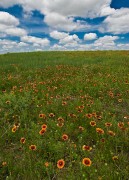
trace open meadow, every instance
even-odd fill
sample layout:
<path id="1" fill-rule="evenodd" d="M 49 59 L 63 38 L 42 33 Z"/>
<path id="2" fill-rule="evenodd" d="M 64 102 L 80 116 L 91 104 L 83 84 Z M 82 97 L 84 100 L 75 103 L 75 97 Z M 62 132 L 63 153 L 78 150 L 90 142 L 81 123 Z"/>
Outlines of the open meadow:
<path id="1" fill-rule="evenodd" d="M 65 52 L 38 52 L 26 53 L 6 54 L 0 55 L 0 180 L 92 180 L 129 180 L 129 51 L 113 51 Z"/>

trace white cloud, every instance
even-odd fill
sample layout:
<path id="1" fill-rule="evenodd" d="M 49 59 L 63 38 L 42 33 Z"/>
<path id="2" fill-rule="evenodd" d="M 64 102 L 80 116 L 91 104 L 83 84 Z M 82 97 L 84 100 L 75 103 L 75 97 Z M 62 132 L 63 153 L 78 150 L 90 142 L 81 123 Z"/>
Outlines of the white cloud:
<path id="1" fill-rule="evenodd" d="M 5 12 L 1 11 L 0 14 L 0 24 L 7 26 L 12 26 L 10 27 L 17 26 L 19 25 L 19 20 L 7 12 Z"/>
<path id="2" fill-rule="evenodd" d="M 31 43 L 35 46 L 49 46 L 50 42 L 47 38 L 40 38 L 32 36 L 24 36 L 20 38 L 22 39 L 21 40 L 24 42 Z"/>
<path id="3" fill-rule="evenodd" d="M 1 33 L 4 38 L 4 36 L 6 37 L 7 35 L 16 36 L 25 36 L 27 34 L 26 30 L 25 30 L 16 26 L 20 25 L 19 24 L 19 20 L 17 18 L 6 12 L 0 12 L 0 35 Z"/>
<path id="4" fill-rule="evenodd" d="M 119 37 L 117 36 L 109 36 L 105 35 L 104 37 L 101 37 L 95 41 L 93 45 L 98 49 L 112 49 L 115 45 L 116 47 L 116 45 L 115 41 L 119 39 Z"/>
<path id="5" fill-rule="evenodd" d="M 129 31 L 129 8 L 123 8 L 115 10 L 115 12 L 107 17 L 104 21 L 102 25 L 99 30 L 102 32 L 109 32 L 115 34 L 128 33 Z"/>
<path id="6" fill-rule="evenodd" d="M 64 44 L 71 43 L 75 43 L 79 41 L 80 40 L 76 34 L 72 35 L 69 35 L 66 37 L 62 39 L 60 39 L 59 44 Z"/>
<path id="7" fill-rule="evenodd" d="M 20 36 L 18 37 L 25 36 L 27 33 L 24 29 L 15 27 L 16 28 L 10 28 L 4 31 L 9 35 L 14 36 Z"/>
<path id="8" fill-rule="evenodd" d="M 75 30 L 73 31 L 85 30 L 85 31 L 91 27 L 84 21 L 75 21 L 76 16 L 77 17 L 81 17 L 88 18 L 86 17 L 93 18 L 103 16 L 110 14 L 115 10 L 111 8 L 110 7 L 111 0 L 79 0 L 81 1 L 73 0 L 46 0 L 32 0 L 34 1 L 28 0 L 5 0 L 0 2 L 0 6 L 3 7 L 9 7 L 15 5 L 13 4 L 18 4 L 22 6 L 24 10 L 24 11 L 28 12 L 33 10 L 37 10 L 41 12 L 41 13 L 45 15 L 44 22 L 49 26 L 54 29 L 58 30 L 67 31 L 69 32 Z"/>
<path id="9" fill-rule="evenodd" d="M 65 46 L 73 46 L 74 44 L 74 46 L 78 44 L 79 41 L 80 43 L 80 40 L 76 34 L 71 35 L 68 33 L 56 31 L 54 31 L 50 33 L 50 36 L 55 39 L 59 40 L 59 44 L 65 44 Z"/>
<path id="10" fill-rule="evenodd" d="M 50 34 L 50 38 L 51 37 L 58 40 L 63 39 L 69 35 L 68 33 L 56 31 L 52 31 Z"/>
<path id="11" fill-rule="evenodd" d="M 97 34 L 95 33 L 89 33 L 84 35 L 84 40 L 93 40 L 97 39 Z"/>
<path id="12" fill-rule="evenodd" d="M 58 44 L 54 44 L 51 48 L 51 50 L 58 50 L 58 51 L 62 50 L 66 50 L 66 47 L 63 46 Z"/>
<path id="13" fill-rule="evenodd" d="M 58 30 L 67 31 L 73 31 L 85 29 L 89 29 L 90 26 L 85 22 L 83 21 L 79 21 L 79 20 L 75 22 L 73 17 L 69 17 L 56 13 L 49 13 L 51 14 L 47 14 L 44 19 L 44 22 L 51 27 Z"/>
<path id="14" fill-rule="evenodd" d="M 4 1 L 0 1 L 0 6 L 3 7 L 10 7 L 16 4 L 21 4 L 26 11 L 36 10 L 40 10 L 42 13 L 47 14 L 55 13 L 66 16 L 72 16 L 89 17 L 93 17 L 100 16 L 100 12 L 101 12 L 103 8 L 110 7 L 111 0 L 79 0 L 81 1 L 73 0 L 69 1 L 69 0 L 32 0 L 2 0 Z"/>

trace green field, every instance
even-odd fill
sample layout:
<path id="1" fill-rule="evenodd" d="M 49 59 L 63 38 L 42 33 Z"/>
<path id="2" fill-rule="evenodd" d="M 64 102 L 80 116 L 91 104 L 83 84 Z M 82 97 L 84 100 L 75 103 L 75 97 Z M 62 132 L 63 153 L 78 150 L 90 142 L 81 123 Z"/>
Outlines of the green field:
<path id="1" fill-rule="evenodd" d="M 38 52 L 28 53 L 8 54 L 0 55 L 0 180 L 8 179 L 9 180 L 129 180 L 129 51 L 107 51 L 85 52 L 81 52 Z"/>

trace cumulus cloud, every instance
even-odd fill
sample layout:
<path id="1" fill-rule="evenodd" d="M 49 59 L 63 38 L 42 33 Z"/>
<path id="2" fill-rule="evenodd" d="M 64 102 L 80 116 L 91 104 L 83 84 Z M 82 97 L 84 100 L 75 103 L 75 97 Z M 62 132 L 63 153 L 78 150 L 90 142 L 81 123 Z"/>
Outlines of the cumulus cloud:
<path id="1" fill-rule="evenodd" d="M 117 44 L 114 42 L 120 38 L 117 36 L 109 36 L 105 35 L 104 37 L 101 37 L 94 42 L 94 46 L 98 48 L 96 49 L 110 49 L 112 48 Z"/>
<path id="2" fill-rule="evenodd" d="M 69 35 L 69 34 L 64 32 L 60 32 L 56 30 L 54 32 L 53 30 L 50 34 L 50 38 L 51 37 L 58 40 L 63 39 Z"/>
<path id="3" fill-rule="evenodd" d="M 111 0 L 79 0 L 81 1 L 73 0 L 47 0 L 38 0 L 34 1 L 26 0 L 13 0 L 7 1 L 9 0 L 5 0 L 0 2 L 0 7 L 9 7 L 14 5 L 17 4 L 21 5 L 25 11 L 29 11 L 36 10 L 40 11 L 41 13 L 45 15 L 44 22 L 49 26 L 56 29 L 61 30 L 70 31 L 83 29 L 88 30 L 89 26 L 86 22 L 82 21 L 75 21 L 76 16 L 77 17 L 92 18 L 99 17 L 105 15 L 104 12 L 106 12 L 106 15 L 111 14 L 113 10 L 110 6 Z M 102 10 L 105 9 L 104 11 Z"/>
<path id="4" fill-rule="evenodd" d="M 129 31 L 129 8 L 123 8 L 115 10 L 115 12 L 107 17 L 104 21 L 102 25 L 99 30 L 102 32 L 108 32 L 116 34 L 124 33 L 128 33 Z"/>
<path id="5" fill-rule="evenodd" d="M 28 0 L 2 0 L 4 1 L 0 1 L 0 6 L 5 8 L 10 7 L 16 4 L 18 4 L 22 5 L 24 9 L 28 11 L 35 10 L 39 10 L 43 13 L 45 14 L 56 13 L 66 16 L 71 16 L 90 17 L 94 18 L 92 17 L 100 16 L 100 13 L 103 8 L 110 7 L 111 0 L 79 0 L 81 1 L 73 0 L 69 1 L 69 0 L 32 0 L 34 1 Z M 67 8 L 64 7 L 68 6 L 67 7 Z"/>
<path id="6" fill-rule="evenodd" d="M 47 38 L 40 38 L 32 36 L 24 36 L 20 38 L 22 39 L 21 40 L 24 42 L 31 43 L 35 46 L 49 46 L 50 42 Z"/>
<path id="7" fill-rule="evenodd" d="M 89 29 L 91 26 L 86 23 L 86 22 L 78 20 L 76 21 L 75 22 L 73 17 L 69 17 L 56 13 L 49 13 L 51 14 L 47 14 L 44 19 L 44 22 L 51 27 L 58 30 L 66 31 L 70 32 L 71 31 L 81 30 L 85 29 Z"/>
<path id="8" fill-rule="evenodd" d="M 95 33 L 89 33 L 84 35 L 84 40 L 93 40 L 97 39 L 97 34 Z"/>
<path id="9" fill-rule="evenodd" d="M 26 30 L 23 29 L 18 27 L 16 27 L 20 24 L 18 19 L 12 15 L 7 12 L 2 12 L 1 10 L 0 15 L 0 34 L 2 34 L 4 36 L 8 35 L 15 36 L 25 36 L 27 34 Z"/>
<path id="10" fill-rule="evenodd" d="M 79 41 L 80 43 L 80 41 L 79 37 L 75 34 L 71 35 L 68 33 L 56 31 L 54 31 L 50 33 L 50 36 L 55 39 L 59 40 L 59 44 L 65 44 L 65 46 L 74 46 L 78 44 Z"/>
<path id="11" fill-rule="evenodd" d="M 19 20 L 7 12 L 5 12 L 1 11 L 0 14 L 0 24 L 7 26 L 15 26 L 19 25 Z"/>
<path id="12" fill-rule="evenodd" d="M 19 28 L 15 27 L 16 28 L 10 28 L 5 31 L 8 35 L 15 36 L 20 36 L 18 37 L 23 36 L 24 36 L 28 33 L 23 29 Z"/>

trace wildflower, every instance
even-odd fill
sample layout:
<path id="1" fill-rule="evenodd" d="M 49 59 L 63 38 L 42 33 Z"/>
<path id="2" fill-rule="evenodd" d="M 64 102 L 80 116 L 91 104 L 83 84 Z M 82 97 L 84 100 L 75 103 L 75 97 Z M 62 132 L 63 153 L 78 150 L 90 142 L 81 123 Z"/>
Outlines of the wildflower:
<path id="1" fill-rule="evenodd" d="M 92 163 L 90 159 L 89 158 L 85 158 L 82 160 L 82 164 L 86 166 L 91 166 L 91 162 Z"/>
<path id="2" fill-rule="evenodd" d="M 58 120 L 60 122 L 64 122 L 64 119 L 61 117 L 59 117 Z"/>
<path id="3" fill-rule="evenodd" d="M 98 116 L 97 115 L 96 112 L 93 112 L 92 115 L 94 117 Z"/>
<path id="4" fill-rule="evenodd" d="M 115 136 L 115 133 L 112 131 L 108 131 L 108 134 L 112 136 Z"/>
<path id="5" fill-rule="evenodd" d="M 12 132 L 15 133 L 17 129 L 17 127 L 15 125 L 12 129 Z"/>
<path id="6" fill-rule="evenodd" d="M 122 99 L 118 99 L 118 102 L 122 102 Z"/>
<path id="7" fill-rule="evenodd" d="M 62 127 L 64 124 L 65 123 L 60 122 L 58 123 L 57 124 L 58 127 Z"/>
<path id="8" fill-rule="evenodd" d="M 6 104 L 10 104 L 11 103 L 8 99 L 8 101 L 6 101 Z"/>
<path id="9" fill-rule="evenodd" d="M 20 139 L 20 141 L 23 145 L 24 144 L 26 140 L 25 139 L 24 137 Z"/>
<path id="10" fill-rule="evenodd" d="M 108 127 L 112 126 L 112 124 L 108 122 L 107 123 L 106 121 L 105 126 Z"/>
<path id="11" fill-rule="evenodd" d="M 124 123 L 123 122 L 119 122 L 118 125 L 119 129 L 120 128 L 124 127 Z"/>
<path id="12" fill-rule="evenodd" d="M 1 91 L 4 93 L 7 91 L 4 89 Z"/>
<path id="13" fill-rule="evenodd" d="M 84 115 L 88 118 L 92 118 L 92 114 L 89 113 L 89 114 Z"/>
<path id="14" fill-rule="evenodd" d="M 96 128 L 96 132 L 100 134 L 104 134 L 104 130 L 100 128 Z"/>
<path id="15" fill-rule="evenodd" d="M 57 162 L 57 166 L 60 170 L 61 169 L 64 167 L 65 164 L 65 161 L 62 159 L 60 160 L 58 160 Z"/>
<path id="16" fill-rule="evenodd" d="M 7 162 L 2 162 L 2 166 L 6 166 L 7 164 Z"/>
<path id="17" fill-rule="evenodd" d="M 84 105 L 80 105 L 82 106 L 79 106 L 79 108 L 84 109 Z"/>
<path id="18" fill-rule="evenodd" d="M 112 157 L 113 161 L 118 160 L 118 156 L 114 156 Z"/>
<path id="19" fill-rule="evenodd" d="M 62 102 L 62 106 L 67 105 L 67 102 L 63 101 L 65 102 Z"/>
<path id="20" fill-rule="evenodd" d="M 31 150 L 36 150 L 36 145 L 30 145 L 29 148 Z"/>
<path id="21" fill-rule="evenodd" d="M 90 121 L 90 125 L 92 126 L 96 126 L 96 122 L 94 121 Z"/>
<path id="22" fill-rule="evenodd" d="M 46 131 L 46 129 L 41 129 L 39 132 L 40 135 L 43 135 Z"/>
<path id="23" fill-rule="evenodd" d="M 47 162 L 46 161 L 44 165 L 47 167 L 49 166 L 49 163 Z"/>
<path id="24" fill-rule="evenodd" d="M 50 117 L 54 117 L 55 116 L 54 113 L 50 113 L 49 116 Z"/>
<path id="25" fill-rule="evenodd" d="M 39 118 L 41 118 L 45 119 L 46 117 L 46 115 L 44 114 L 39 114 Z"/>
<path id="26" fill-rule="evenodd" d="M 18 129 L 20 125 L 20 123 L 17 122 L 13 125 L 16 126 Z"/>
<path id="27" fill-rule="evenodd" d="M 98 120 L 101 120 L 103 118 L 99 115 L 96 116 Z"/>
<path id="28" fill-rule="evenodd" d="M 68 116 L 72 118 L 76 118 L 78 117 L 74 114 L 72 113 L 71 112 Z"/>
<path id="29" fill-rule="evenodd" d="M 68 135 L 66 134 L 64 134 L 63 133 L 62 138 L 64 141 L 68 140 Z"/>
<path id="30" fill-rule="evenodd" d="M 44 124 L 40 127 L 45 130 L 47 129 L 47 125 L 45 124 Z"/>
<path id="31" fill-rule="evenodd" d="M 92 149 L 92 147 L 84 145 L 83 145 L 82 149 L 84 150 L 91 151 Z"/>
<path id="32" fill-rule="evenodd" d="M 84 130 L 84 127 L 80 126 L 79 125 L 79 130 L 82 131 Z"/>
<path id="33" fill-rule="evenodd" d="M 104 143 L 105 141 L 105 139 L 103 137 L 100 141 Z"/>
<path id="34" fill-rule="evenodd" d="M 79 111 L 80 113 L 84 111 L 82 109 L 78 109 L 78 113 Z"/>

